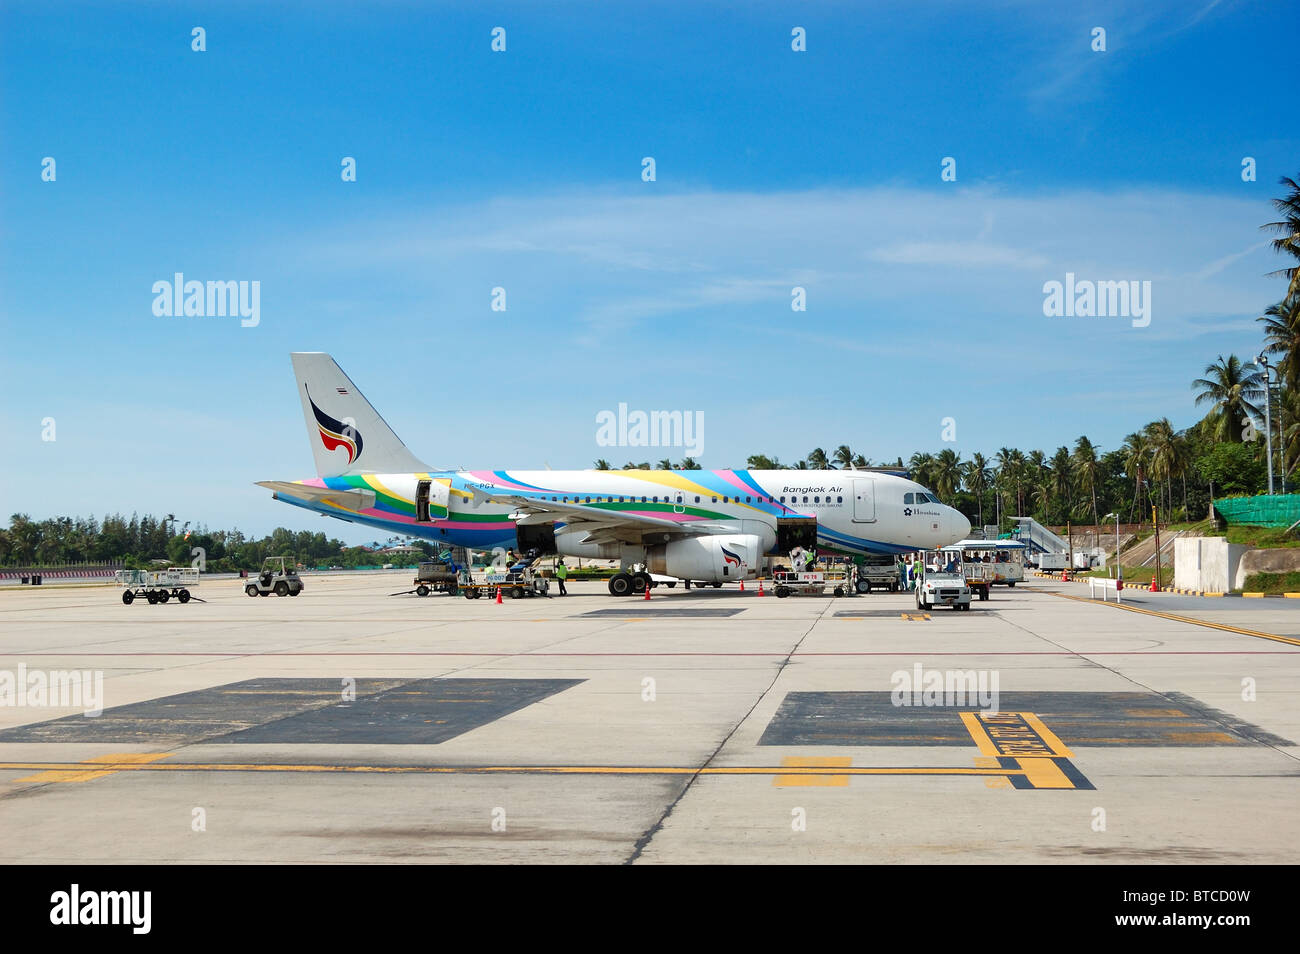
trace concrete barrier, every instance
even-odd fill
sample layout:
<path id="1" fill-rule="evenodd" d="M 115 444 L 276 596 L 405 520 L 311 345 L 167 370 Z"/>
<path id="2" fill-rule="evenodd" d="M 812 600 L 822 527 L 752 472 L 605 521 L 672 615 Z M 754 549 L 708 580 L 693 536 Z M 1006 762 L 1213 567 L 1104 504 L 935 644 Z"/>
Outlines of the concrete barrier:
<path id="1" fill-rule="evenodd" d="M 1174 588 L 1202 592 L 1222 592 L 1241 588 L 1241 565 L 1245 557 L 1252 551 L 1250 547 L 1240 544 L 1230 544 L 1224 537 L 1200 537 L 1196 538 L 1179 538 L 1174 541 Z"/>

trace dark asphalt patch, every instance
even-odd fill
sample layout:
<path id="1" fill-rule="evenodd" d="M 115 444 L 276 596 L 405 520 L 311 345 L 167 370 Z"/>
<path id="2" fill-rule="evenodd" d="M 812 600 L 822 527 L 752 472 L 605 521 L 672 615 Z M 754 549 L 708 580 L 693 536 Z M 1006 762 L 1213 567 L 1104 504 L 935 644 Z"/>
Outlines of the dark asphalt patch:
<path id="1" fill-rule="evenodd" d="M 492 722 L 584 681 L 580 679 L 356 679 L 354 700 L 344 700 L 342 679 L 280 679 L 250 680 L 113 708 L 94 718 L 79 715 L 0 731 L 0 742 L 90 742 L 173 747 L 198 743 L 301 743 L 436 744 Z"/>
<path id="2" fill-rule="evenodd" d="M 1133 692 L 1000 692 L 999 710 L 1011 712 L 1034 712 L 1067 746 L 1136 747 L 1234 746 L 1258 744 L 1281 745 L 1294 744 L 1256 726 L 1219 712 L 1186 695 Z M 894 706 L 890 691 L 870 692 L 789 692 L 761 737 L 759 745 L 924 746 L 971 746 L 971 738 L 958 713 L 979 710 L 978 705 L 952 706 Z"/>

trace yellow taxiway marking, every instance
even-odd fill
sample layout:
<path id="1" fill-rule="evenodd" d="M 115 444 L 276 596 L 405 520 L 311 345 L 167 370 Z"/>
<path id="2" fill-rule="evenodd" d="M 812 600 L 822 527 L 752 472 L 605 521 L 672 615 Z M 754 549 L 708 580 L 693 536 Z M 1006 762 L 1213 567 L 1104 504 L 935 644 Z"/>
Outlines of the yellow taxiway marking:
<path id="1" fill-rule="evenodd" d="M 1062 772 L 1054 757 L 1018 757 L 1019 764 L 1025 771 L 1026 776 L 1036 789 L 1076 789 L 1075 784 Z"/>
<path id="2" fill-rule="evenodd" d="M 904 612 L 900 614 L 901 619 L 907 621 L 928 621 L 932 618 L 929 613 L 910 613 Z"/>
<path id="3" fill-rule="evenodd" d="M 1002 712 L 994 714 L 979 712 L 961 712 L 960 717 L 983 756 L 1039 756 L 1072 758 L 1073 754 L 1043 723 L 1037 715 L 1027 712 Z"/>
<path id="4" fill-rule="evenodd" d="M 780 787 L 811 786 L 825 786 L 840 787 L 849 785 L 849 775 L 821 775 L 792 774 L 775 776 L 772 785 Z M 782 760 L 782 766 L 792 768 L 827 767 L 841 768 L 851 766 L 851 757 L 788 757 Z"/>
<path id="5" fill-rule="evenodd" d="M 168 757 L 170 753 L 152 753 L 144 754 L 124 753 L 93 757 L 80 764 L 81 768 L 63 768 L 46 770 L 34 775 L 15 780 L 21 783 L 72 783 L 88 781 L 106 776 L 129 767 L 136 767 Z"/>
<path id="6" fill-rule="evenodd" d="M 999 758 L 1013 757 L 1034 789 L 1076 789 L 1076 785 L 1061 769 L 1057 759 L 1072 758 L 1073 754 L 1036 714 L 1029 712 L 961 712 L 962 721 L 982 754 L 975 759 L 975 765 L 983 767 L 997 765 Z M 985 780 L 989 787 L 1003 788 L 1011 785 L 1009 773 L 1000 782 L 994 779 Z"/>
<path id="7" fill-rule="evenodd" d="M 1102 605 L 1136 613 L 1153 616 L 1232 633 L 1276 641 L 1300 647 L 1300 639 L 1241 628 L 1200 619 L 1135 607 L 1130 605 L 1118 603 L 1107 603 L 1097 604 L 1093 599 L 1061 593 L 1050 593 L 1050 595 L 1096 605 Z"/>

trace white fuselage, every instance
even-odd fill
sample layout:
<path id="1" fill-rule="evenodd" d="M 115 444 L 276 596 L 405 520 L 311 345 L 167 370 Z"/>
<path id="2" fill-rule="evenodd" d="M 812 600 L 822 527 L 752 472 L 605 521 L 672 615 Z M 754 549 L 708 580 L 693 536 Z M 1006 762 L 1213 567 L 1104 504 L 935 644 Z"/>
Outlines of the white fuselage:
<path id="1" fill-rule="evenodd" d="M 971 524 L 959 511 L 940 503 L 918 483 L 884 472 L 836 470 L 713 471 L 641 470 L 605 471 L 543 471 L 475 471 L 353 475 L 300 481 L 303 486 L 341 491 L 338 498 L 301 499 L 277 492 L 279 499 L 339 518 L 422 538 L 484 550 L 500 547 L 526 552 L 520 534 L 543 523 L 554 527 L 554 549 L 560 554 L 617 559 L 624 565 L 646 562 L 646 553 L 657 545 L 658 534 L 645 530 L 639 543 L 590 534 L 583 524 L 559 518 L 518 517 L 519 503 L 502 502 L 503 497 L 581 507 L 588 512 L 646 517 L 688 527 L 695 537 L 717 535 L 725 543 L 741 534 L 756 553 L 742 554 L 743 576 L 761 569 L 761 555 L 782 551 L 783 528 L 814 526 L 817 549 L 848 554 L 896 553 L 937 548 L 966 537 Z M 374 495 L 373 506 L 360 506 L 350 491 Z M 428 501 L 428 520 L 417 503 L 422 481 Z"/>

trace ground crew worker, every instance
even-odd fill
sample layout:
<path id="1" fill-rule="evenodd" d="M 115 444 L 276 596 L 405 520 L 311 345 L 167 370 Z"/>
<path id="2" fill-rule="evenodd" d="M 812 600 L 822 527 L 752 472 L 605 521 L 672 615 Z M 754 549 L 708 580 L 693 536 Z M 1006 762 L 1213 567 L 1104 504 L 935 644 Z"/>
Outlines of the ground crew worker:
<path id="1" fill-rule="evenodd" d="M 900 555 L 897 561 L 897 568 L 899 580 L 899 590 L 905 590 L 908 588 L 907 581 L 907 567 L 904 558 Z"/>
<path id="2" fill-rule="evenodd" d="M 565 587 L 565 581 L 567 577 L 568 569 L 561 557 L 556 564 L 555 573 L 559 588 L 559 595 L 567 595 L 567 591 Z"/>

